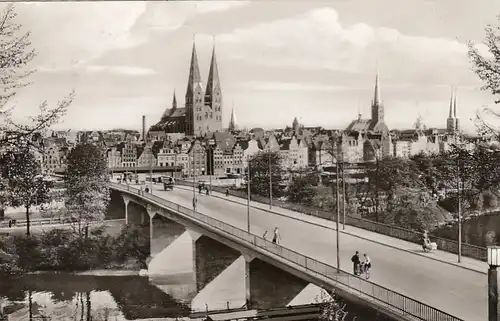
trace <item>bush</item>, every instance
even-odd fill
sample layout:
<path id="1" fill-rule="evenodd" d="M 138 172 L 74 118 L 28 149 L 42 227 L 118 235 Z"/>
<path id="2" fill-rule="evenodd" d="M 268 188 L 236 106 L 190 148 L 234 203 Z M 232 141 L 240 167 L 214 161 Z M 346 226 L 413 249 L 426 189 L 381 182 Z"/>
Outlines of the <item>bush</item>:
<path id="1" fill-rule="evenodd" d="M 12 263 L 0 261 L 0 274 L 15 274 L 19 271 L 77 271 L 108 267 L 112 265 L 122 264 L 129 259 L 134 259 L 146 267 L 146 259 L 150 256 L 149 237 L 143 233 L 141 229 L 133 226 L 125 226 L 116 238 L 104 233 L 103 227 L 91 230 L 88 236 L 80 235 L 69 230 L 56 229 L 37 235 L 23 236 L 15 236 L 0 240 L 0 249 L 4 249 L 8 253 L 14 254 L 15 259 Z"/>

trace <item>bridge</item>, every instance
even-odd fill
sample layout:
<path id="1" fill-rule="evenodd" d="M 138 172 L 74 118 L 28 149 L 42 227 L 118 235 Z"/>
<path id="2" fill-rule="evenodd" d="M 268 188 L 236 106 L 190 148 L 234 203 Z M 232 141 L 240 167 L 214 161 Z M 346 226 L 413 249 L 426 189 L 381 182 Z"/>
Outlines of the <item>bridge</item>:
<path id="1" fill-rule="evenodd" d="M 143 223 L 148 224 L 153 256 L 170 246 L 178 238 L 187 233 L 191 237 L 193 245 L 193 262 L 197 293 L 209 286 L 212 281 L 240 257 L 244 259 L 245 295 L 248 308 L 262 309 L 286 305 L 310 283 L 331 290 L 335 289 L 341 296 L 374 307 L 399 320 L 485 320 L 487 316 L 487 278 L 480 266 L 476 271 L 418 255 L 417 250 L 401 249 L 390 246 L 390 242 L 376 242 L 347 233 L 341 235 L 340 243 L 341 271 L 336 268 L 336 250 L 334 224 L 321 224 L 311 221 L 311 217 L 297 213 L 276 213 L 262 208 L 252 207 L 250 213 L 250 233 L 246 232 L 247 220 L 247 206 L 241 202 L 229 201 L 224 197 L 198 195 L 197 211 L 192 210 L 193 191 L 180 188 L 167 192 L 160 190 L 160 186 L 154 185 L 152 194 L 142 192 L 130 185 L 110 183 L 113 191 L 112 202 L 117 203 L 118 193 L 128 223 L 139 220 Z M 370 282 L 346 272 L 353 270 L 349 259 L 356 250 L 369 253 L 374 265 Z M 268 229 L 270 233 L 275 225 L 280 227 L 283 243 L 278 245 L 260 237 Z M 161 224 L 175 232 L 158 243 L 154 240 L 160 236 L 153 231 Z M 175 262 L 160 262 L 165 265 Z"/>

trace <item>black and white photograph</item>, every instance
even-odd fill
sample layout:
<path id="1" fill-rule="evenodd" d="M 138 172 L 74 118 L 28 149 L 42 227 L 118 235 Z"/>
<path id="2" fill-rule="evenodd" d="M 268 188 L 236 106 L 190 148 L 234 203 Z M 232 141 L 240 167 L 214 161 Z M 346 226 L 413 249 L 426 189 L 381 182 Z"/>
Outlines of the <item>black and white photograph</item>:
<path id="1" fill-rule="evenodd" d="M 188 0 L 123 1 L 52 0 L 0 2 L 0 321 L 500 321 L 500 31 L 500 1 L 432 0 Z"/>

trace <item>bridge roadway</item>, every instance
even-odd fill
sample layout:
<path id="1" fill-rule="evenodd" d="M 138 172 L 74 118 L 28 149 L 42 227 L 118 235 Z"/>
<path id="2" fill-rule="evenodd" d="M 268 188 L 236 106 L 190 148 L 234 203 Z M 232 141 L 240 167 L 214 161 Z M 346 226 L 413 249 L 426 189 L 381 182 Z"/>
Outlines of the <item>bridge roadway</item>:
<path id="1" fill-rule="evenodd" d="M 340 235 L 340 245 L 341 269 L 352 272 L 351 257 L 356 250 L 369 254 L 373 265 L 370 281 L 415 299 L 467 321 L 482 321 L 487 319 L 487 278 L 485 274 L 434 260 L 345 234 Z M 272 213 L 262 210 L 251 208 L 251 232 L 262 236 L 266 229 L 270 238 L 275 225 L 279 227 L 282 245 L 310 257 L 336 267 L 336 233 L 330 229 Z M 247 208 L 244 204 L 227 201 L 217 197 L 202 195 L 197 193 L 198 202 L 197 211 L 243 229 L 247 227 Z M 171 191 L 163 191 L 161 185 L 153 185 L 153 194 L 186 207 L 192 208 L 193 191 L 179 187 Z"/>

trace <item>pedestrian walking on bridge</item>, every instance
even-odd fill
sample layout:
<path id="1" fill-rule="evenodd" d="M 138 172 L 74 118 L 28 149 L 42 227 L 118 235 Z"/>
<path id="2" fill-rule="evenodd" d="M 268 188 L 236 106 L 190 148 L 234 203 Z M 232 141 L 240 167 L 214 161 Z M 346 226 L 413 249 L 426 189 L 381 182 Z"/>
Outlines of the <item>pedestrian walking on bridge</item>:
<path id="1" fill-rule="evenodd" d="M 273 232 L 273 237 L 272 242 L 276 244 L 279 244 L 281 239 L 281 238 L 278 227 L 276 225 Z"/>
<path id="2" fill-rule="evenodd" d="M 357 250 L 351 259 L 351 260 L 353 263 L 354 276 L 355 275 L 359 275 L 360 273 L 359 269 L 361 261 L 360 260 L 359 253 Z"/>

